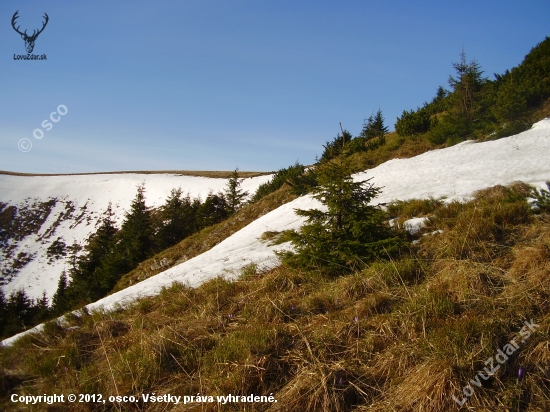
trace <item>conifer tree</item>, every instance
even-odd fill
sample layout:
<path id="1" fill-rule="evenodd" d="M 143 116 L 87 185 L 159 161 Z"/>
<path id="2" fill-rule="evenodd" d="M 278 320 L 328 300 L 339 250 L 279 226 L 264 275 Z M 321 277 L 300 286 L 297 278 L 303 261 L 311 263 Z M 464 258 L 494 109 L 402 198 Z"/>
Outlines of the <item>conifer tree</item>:
<path id="1" fill-rule="evenodd" d="M 31 324 L 32 316 L 32 309 L 33 303 L 23 290 L 18 290 L 11 293 L 8 298 L 6 304 L 6 323 L 4 329 L 4 334 L 7 336 L 11 336 L 24 330 L 27 326 Z"/>
<path id="2" fill-rule="evenodd" d="M 550 213 L 550 181 L 546 181 L 546 189 L 542 188 L 534 188 L 531 193 L 531 197 L 534 198 L 533 204 L 535 212 L 540 213 Z"/>
<path id="3" fill-rule="evenodd" d="M 49 301 L 45 291 L 44 291 L 41 298 L 36 301 L 34 310 L 33 325 L 38 324 L 47 320 L 50 314 Z"/>
<path id="4" fill-rule="evenodd" d="M 449 94 L 449 92 L 443 86 L 439 86 L 434 97 L 430 103 L 425 103 L 424 107 L 428 112 L 430 114 L 435 114 L 441 112 L 445 110 L 445 100 Z"/>
<path id="5" fill-rule="evenodd" d="M 118 231 L 115 225 L 111 202 L 107 208 L 103 215 L 100 225 L 95 233 L 90 236 L 84 250 L 84 254 L 76 259 L 76 264 L 71 267 L 70 272 L 72 280 L 69 286 L 68 294 L 73 305 L 78 305 L 85 304 L 102 297 L 109 290 L 104 290 L 102 283 L 102 278 L 107 277 L 108 268 L 104 267 L 107 257 L 114 254 L 116 243 L 116 235 Z"/>
<path id="6" fill-rule="evenodd" d="M 136 267 L 139 263 L 151 256 L 154 251 L 154 245 L 153 241 L 154 237 L 151 211 L 145 204 L 145 186 L 140 184 L 137 188 L 137 194 L 130 207 L 130 210 L 125 214 L 125 218 L 116 236 L 115 245 L 112 252 L 107 255 L 103 260 L 99 274 L 100 287 L 103 293 L 109 292 L 119 279 L 125 274 Z"/>
<path id="7" fill-rule="evenodd" d="M 29 298 L 24 290 L 18 290 L 11 293 L 8 299 L 0 289 L 0 337 L 4 338 L 11 336 L 47 319 L 49 314 L 48 301 L 44 291 L 42 298 L 35 301 Z"/>
<path id="8" fill-rule="evenodd" d="M 164 205 L 162 207 L 159 214 L 160 222 L 158 230 L 156 234 L 156 249 L 160 251 L 176 244 L 197 230 L 197 226 L 196 215 L 198 207 L 197 203 L 192 201 L 189 195 L 183 197 L 181 188 L 172 190 Z"/>
<path id="9" fill-rule="evenodd" d="M 278 170 L 269 181 L 260 185 L 250 201 L 255 202 L 266 196 L 271 193 L 275 192 L 277 190 L 285 184 L 291 185 L 292 180 L 302 176 L 305 172 L 305 167 L 297 161 L 294 165 Z"/>
<path id="10" fill-rule="evenodd" d="M 323 153 L 321 157 L 320 162 L 324 162 L 335 158 L 342 154 L 346 145 L 348 145 L 353 138 L 352 134 L 346 130 L 342 130 L 342 133 L 340 133 L 334 138 L 332 142 L 327 141 L 325 145 L 323 145 L 324 149 Z"/>
<path id="11" fill-rule="evenodd" d="M 398 249 L 400 241 L 386 222 L 387 217 L 381 207 L 369 204 L 381 191 L 367 180 L 354 183 L 349 165 L 346 160 L 337 162 L 328 162 L 317 166 L 317 177 L 319 185 L 312 190 L 313 196 L 323 204 L 326 209 L 296 210 L 297 214 L 307 218 L 306 222 L 298 232 L 293 232 L 290 236 L 296 252 L 283 252 L 279 254 L 284 263 L 292 267 L 308 269 L 318 269 L 329 274 L 346 273 L 378 258 L 386 258 Z"/>
<path id="12" fill-rule="evenodd" d="M 68 286 L 68 280 L 65 272 L 63 272 L 58 282 L 58 286 L 56 291 L 52 299 L 52 305 L 51 312 L 56 315 L 60 315 L 71 309 L 71 304 L 68 298 L 67 292 Z"/>
<path id="13" fill-rule="evenodd" d="M 69 255 L 67 259 L 69 262 L 71 266 L 71 271 L 72 271 L 76 270 L 78 263 L 79 258 L 78 253 L 82 250 L 82 246 L 75 241 L 74 241 L 72 245 L 66 247 L 67 254 Z"/>
<path id="14" fill-rule="evenodd" d="M 379 137 L 381 141 L 381 145 L 385 143 L 385 135 L 388 131 L 388 128 L 384 124 L 384 119 L 380 108 L 375 115 L 371 115 L 364 123 L 362 131 L 360 137 L 364 138 L 368 141 L 373 139 Z"/>
<path id="15" fill-rule="evenodd" d="M 468 125 L 478 120 L 481 111 L 482 93 L 482 87 L 485 81 L 482 77 L 483 72 L 479 64 L 475 59 L 467 64 L 465 51 L 463 50 L 460 56 L 460 62 L 453 64 L 457 78 L 449 76 L 449 84 L 453 89 L 451 100 L 452 109 L 457 119 Z"/>
<path id="16" fill-rule="evenodd" d="M 5 330 L 8 323 L 8 312 L 7 301 L 4 293 L 2 289 L 0 289 L 0 337 L 6 337 L 5 333 L 4 335 L 4 330 Z"/>
<path id="17" fill-rule="evenodd" d="M 11 293 L 9 298 L 8 305 L 8 309 L 13 313 L 17 314 L 22 324 L 30 324 L 33 315 L 32 311 L 33 303 L 32 299 L 29 298 L 24 290 L 18 290 Z"/>
<path id="18" fill-rule="evenodd" d="M 418 134 L 427 132 L 431 125 L 429 113 L 423 108 L 416 111 L 411 110 L 411 112 L 404 110 L 401 117 L 396 120 L 395 129 L 398 135 L 403 136 L 410 136 Z"/>
<path id="19" fill-rule="evenodd" d="M 149 257 L 153 249 L 153 230 L 151 216 L 151 210 L 145 205 L 145 188 L 143 184 L 137 187 L 137 194 L 131 205 L 129 213 L 127 212 L 119 234 L 120 240 L 119 244 L 123 258 L 127 263 L 129 270 L 133 269 L 139 263 Z"/>
<path id="20" fill-rule="evenodd" d="M 502 83 L 498 89 L 493 110 L 498 120 L 503 123 L 512 122 L 521 122 L 524 118 L 527 107 L 527 102 L 525 98 L 525 94 L 518 84 L 510 75 L 510 79 Z"/>
<path id="21" fill-rule="evenodd" d="M 457 142 L 470 135 L 478 128 L 483 128 L 483 124 L 488 120 L 488 112 L 487 108 L 491 103 L 492 95 L 491 84 L 487 79 L 482 77 L 483 72 L 479 63 L 475 60 L 467 62 L 464 50 L 460 53 L 460 61 L 452 64 L 456 72 L 456 77 L 450 76 L 448 81 L 453 91 L 440 102 L 445 103 L 446 112 L 435 118 L 431 125 L 428 140 L 435 144 L 440 144 L 446 142 Z"/>
<path id="22" fill-rule="evenodd" d="M 228 182 L 227 186 L 225 190 L 225 196 L 230 214 L 234 213 L 241 208 L 245 198 L 247 197 L 249 193 L 241 188 L 241 184 L 244 179 L 240 178 L 239 179 L 238 168 L 236 168 Z"/>
<path id="23" fill-rule="evenodd" d="M 229 215 L 230 208 L 223 193 L 214 194 L 213 192 L 210 192 L 205 200 L 205 202 L 199 205 L 197 211 L 197 222 L 198 230 L 220 222 L 227 218 Z"/>

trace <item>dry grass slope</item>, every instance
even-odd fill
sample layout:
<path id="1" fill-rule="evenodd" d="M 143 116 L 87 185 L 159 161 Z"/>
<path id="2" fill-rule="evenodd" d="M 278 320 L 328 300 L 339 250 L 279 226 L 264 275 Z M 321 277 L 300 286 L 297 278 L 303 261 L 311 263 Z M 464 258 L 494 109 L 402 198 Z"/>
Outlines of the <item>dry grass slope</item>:
<path id="1" fill-rule="evenodd" d="M 68 317 L 69 329 L 49 324 L 43 334 L 23 338 L 12 347 L 1 349 L 0 409 L 16 410 L 7 397 L 11 393 L 29 394 L 58 393 L 100 393 L 104 395 L 131 395 L 146 393 L 187 395 L 274 394 L 277 403 L 229 404 L 222 406 L 215 403 L 177 405 L 144 403 L 102 406 L 83 404 L 39 410 L 242 411 L 444 411 L 460 410 L 452 396 L 462 399 L 462 389 L 485 367 L 484 362 L 517 335 L 524 321 L 532 319 L 540 326 L 494 375 L 477 387 L 462 409 L 481 411 L 550 411 L 550 215 L 533 215 L 525 199 L 525 185 L 517 184 L 509 188 L 497 187 L 481 192 L 469 204 L 431 202 L 431 207 L 421 206 L 430 221 L 415 244 L 394 261 L 375 263 L 354 274 L 333 279 L 280 267 L 266 273 L 258 273 L 250 266 L 236 283 L 218 277 L 195 289 L 176 284 L 156 297 L 139 300 L 130 309 Z M 420 207 L 412 202 L 395 208 L 396 212 Z M 524 379 L 518 383 L 517 374 L 520 367 L 526 370 Z"/>

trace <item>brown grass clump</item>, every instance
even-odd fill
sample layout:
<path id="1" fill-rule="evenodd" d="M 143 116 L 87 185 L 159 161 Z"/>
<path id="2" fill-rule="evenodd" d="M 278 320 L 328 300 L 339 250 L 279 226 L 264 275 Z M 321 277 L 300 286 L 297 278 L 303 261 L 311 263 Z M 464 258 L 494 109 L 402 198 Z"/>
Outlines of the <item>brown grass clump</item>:
<path id="1" fill-rule="evenodd" d="M 514 260 L 510 269 L 510 274 L 515 280 L 526 279 L 535 284 L 550 281 L 550 250 L 547 245 L 540 244 L 534 247 L 529 246 L 518 250 L 514 250 Z"/>
<path id="2" fill-rule="evenodd" d="M 368 407 L 358 408 L 358 411 L 386 411 L 443 412 L 453 410 L 455 405 L 453 400 L 447 395 L 456 388 L 455 380 L 450 366 L 440 362 L 433 362 L 431 363 L 423 363 L 410 369 L 406 377 L 397 385 L 389 389 L 383 400 L 376 401 Z"/>
<path id="3" fill-rule="evenodd" d="M 111 404 L 79 404 L 50 406 L 39 405 L 36 410 L 221 411 L 501 411 L 550 411 L 550 290 L 549 273 L 550 221 L 546 215 L 532 215 L 520 190 L 516 186 L 492 188 L 465 204 L 432 202 L 427 211 L 432 216 L 426 236 L 417 236 L 417 243 L 395 260 L 376 262 L 353 274 L 329 279 L 318 273 L 294 271 L 282 266 L 262 274 L 254 267 L 246 268 L 238 281 L 215 278 L 194 289 L 178 283 L 123 310 L 68 316 L 63 327 L 50 322 L 40 335 L 26 336 L 11 347 L 0 349 L 0 410 L 15 410 L 10 394 L 97 393 L 107 396 L 149 393 L 180 395 L 273 395 L 277 403 L 197 403 L 174 405 L 161 403 Z M 486 361 L 514 339 L 520 346 L 487 380 L 480 380 L 461 410 L 453 398 L 463 399 L 463 390 L 486 366 Z M 530 320 L 541 326 L 521 341 L 522 322 Z M 414 210 L 420 203 L 401 204 L 399 211 Z M 518 382 L 520 367 L 524 374 Z"/>
<path id="4" fill-rule="evenodd" d="M 494 296 L 502 292 L 504 285 L 509 282 L 508 278 L 505 273 L 498 267 L 469 260 L 446 259 L 435 262 L 432 268 L 435 272 L 435 276 L 428 281 L 428 285 L 433 285 L 450 291 L 453 301 L 465 305 L 472 303 L 486 296 Z"/>

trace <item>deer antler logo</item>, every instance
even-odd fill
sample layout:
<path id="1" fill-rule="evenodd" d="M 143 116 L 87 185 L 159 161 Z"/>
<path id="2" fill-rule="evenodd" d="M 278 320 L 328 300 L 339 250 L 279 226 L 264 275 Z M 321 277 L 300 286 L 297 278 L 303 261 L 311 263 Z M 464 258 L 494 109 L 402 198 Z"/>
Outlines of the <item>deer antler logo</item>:
<path id="1" fill-rule="evenodd" d="M 22 38 L 25 42 L 25 46 L 28 54 L 33 52 L 35 42 L 39 34 L 43 31 L 47 24 L 49 20 L 49 16 L 45 13 L 44 17 L 46 22 L 43 22 L 43 26 L 39 31 L 34 30 L 32 35 L 30 36 L 27 35 L 27 30 L 24 32 L 19 31 L 19 26 L 15 28 L 16 20 L 18 17 L 18 11 L 16 11 L 12 18 L 12 26 L 17 33 L 21 35 Z"/>

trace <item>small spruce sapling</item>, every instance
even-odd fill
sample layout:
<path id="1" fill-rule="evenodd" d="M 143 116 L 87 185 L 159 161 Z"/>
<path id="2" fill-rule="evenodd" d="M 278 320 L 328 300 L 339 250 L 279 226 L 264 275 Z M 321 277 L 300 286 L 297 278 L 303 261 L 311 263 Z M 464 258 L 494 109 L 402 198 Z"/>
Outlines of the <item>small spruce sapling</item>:
<path id="1" fill-rule="evenodd" d="M 290 232 L 289 236 L 294 247 L 295 252 L 285 251 L 278 254 L 284 263 L 292 267 L 309 270 L 317 269 L 330 275 L 345 273 L 359 269 L 368 263 L 380 258 L 386 258 L 397 251 L 401 242 L 400 237 L 387 225 L 387 215 L 379 205 L 369 204 L 380 192 L 380 188 L 375 187 L 369 180 L 355 182 L 351 175 L 351 169 L 346 161 L 321 163 L 317 168 L 319 186 L 313 188 L 312 195 L 323 204 L 324 210 L 317 209 L 305 210 L 297 209 L 296 213 L 307 218 L 306 222 L 299 231 Z"/>

